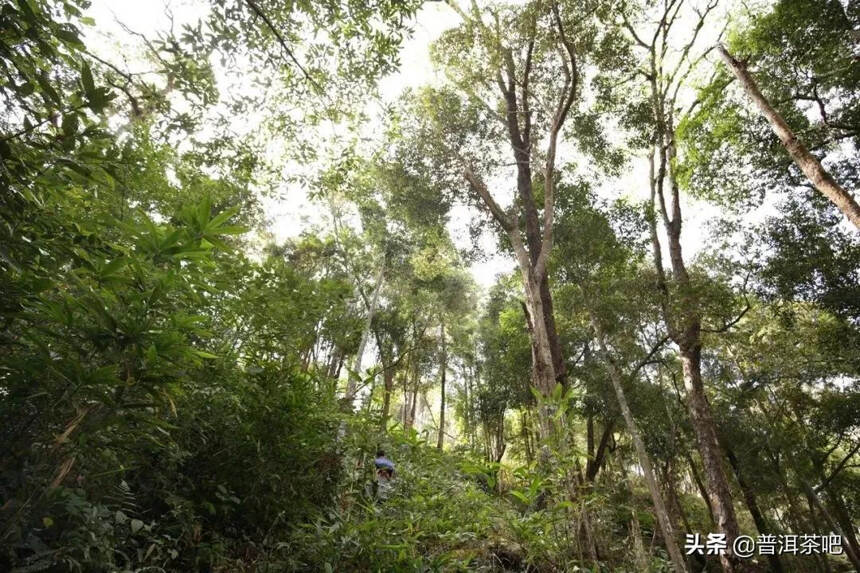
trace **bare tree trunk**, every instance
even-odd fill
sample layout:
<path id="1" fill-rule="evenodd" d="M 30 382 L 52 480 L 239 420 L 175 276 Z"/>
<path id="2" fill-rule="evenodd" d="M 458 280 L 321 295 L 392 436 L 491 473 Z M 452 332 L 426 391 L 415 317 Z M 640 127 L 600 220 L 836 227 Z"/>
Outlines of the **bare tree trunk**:
<path id="1" fill-rule="evenodd" d="M 700 345 L 686 348 L 682 347 L 680 352 L 691 420 L 702 457 L 703 466 L 707 482 L 711 505 L 718 530 L 726 535 L 729 546 L 740 533 L 733 505 L 728 482 L 722 463 L 720 446 L 718 442 L 710 406 L 706 397 L 700 371 L 701 364 Z M 720 557 L 725 571 L 734 571 L 740 566 L 738 558 L 728 551 Z"/>
<path id="2" fill-rule="evenodd" d="M 393 390 L 395 373 L 394 368 L 389 366 L 384 368 L 383 375 L 384 384 L 383 393 L 383 400 L 381 420 L 381 428 L 384 432 L 387 428 L 390 411 L 391 395 Z"/>
<path id="3" fill-rule="evenodd" d="M 675 156 L 674 133 L 671 118 L 664 117 L 662 123 L 666 131 L 658 133 L 657 152 L 659 170 L 655 177 L 652 169 L 651 185 L 652 207 L 655 198 L 659 200 L 659 208 L 666 230 L 673 278 L 677 288 L 677 307 L 669 299 L 669 289 L 661 261 L 659 241 L 655 234 L 656 226 L 651 225 L 652 241 L 664 319 L 669 335 L 678 346 L 687 398 L 687 407 L 702 460 L 712 509 L 718 531 L 726 535 L 727 551 L 719 557 L 723 568 L 727 573 L 745 569 L 744 565 L 732 551 L 733 543 L 739 532 L 727 478 L 722 463 L 722 455 L 710 406 L 705 391 L 701 374 L 701 321 L 698 308 L 699 301 L 694 291 L 684 262 L 681 244 L 682 220 L 679 189 L 673 168 Z M 664 194 L 665 181 L 668 176 L 671 193 L 671 204 L 667 204 Z"/>
<path id="4" fill-rule="evenodd" d="M 524 442 L 524 447 L 527 465 L 531 464 L 534 458 L 531 441 L 530 433 L 528 425 L 529 424 L 526 410 L 521 410 L 520 414 L 521 432 L 521 436 Z"/>
<path id="5" fill-rule="evenodd" d="M 826 458 L 812 458 L 812 464 L 820 478 L 820 484 L 814 488 L 815 492 L 824 494 L 837 521 L 845 534 L 845 539 L 852 548 L 855 555 L 860 555 L 860 546 L 856 537 L 854 525 L 834 479 L 844 468 L 847 463 L 860 449 L 860 444 L 848 452 L 848 453 L 828 477 L 823 466 Z M 798 414 L 798 421 L 803 420 Z"/>
<path id="6" fill-rule="evenodd" d="M 496 445 L 493 460 L 496 463 L 501 463 L 507 447 L 504 434 L 504 422 L 502 421 L 497 427 L 497 432 L 495 440 Z"/>
<path id="7" fill-rule="evenodd" d="M 413 428 L 415 424 L 417 403 L 418 403 L 419 385 L 417 366 L 416 368 L 416 375 L 413 386 L 410 407 L 408 422 L 408 428 Z"/>
<path id="8" fill-rule="evenodd" d="M 638 571 L 650 571 L 648 554 L 646 553 L 642 539 L 638 519 L 635 508 L 631 510 L 632 516 L 630 522 L 630 532 L 633 542 L 634 561 Z"/>
<path id="9" fill-rule="evenodd" d="M 452 1 L 451 6 L 464 20 L 473 24 L 480 33 L 481 40 L 491 40 L 486 47 L 497 57 L 491 59 L 492 71 L 504 105 L 503 121 L 516 165 L 518 199 L 510 210 L 506 211 L 495 200 L 483 180 L 476 174 L 467 160 L 463 158 L 464 176 L 497 222 L 509 236 L 521 271 L 532 325 L 533 367 L 533 385 L 546 396 L 557 381 L 564 382 L 565 367 L 553 314 L 552 298 L 547 273 L 547 264 L 553 244 L 553 225 L 555 208 L 556 154 L 559 136 L 573 106 L 580 94 L 581 71 L 574 38 L 569 37 L 557 5 L 550 6 L 556 34 L 547 37 L 554 41 L 560 58 L 562 73 L 558 74 L 559 88 L 546 136 L 547 144 L 543 169 L 543 196 L 542 229 L 533 187 L 532 160 L 535 151 L 532 146 L 533 115 L 530 106 L 539 102 L 529 87 L 533 70 L 532 57 L 538 38 L 537 14 L 532 18 L 525 59 L 518 71 L 515 53 L 498 35 L 499 29 L 485 25 L 480 7 L 474 1 L 469 10 L 462 10 Z M 544 441 L 553 430 L 552 412 L 539 412 L 540 436 Z M 524 221 L 525 246 L 521 235 L 520 221 Z"/>
<path id="10" fill-rule="evenodd" d="M 580 514 L 582 518 L 581 525 L 581 533 L 585 534 L 586 541 L 589 557 L 593 564 L 595 569 L 598 569 L 599 555 L 598 549 L 592 527 L 591 521 L 585 499 L 583 496 L 580 505 Z"/>
<path id="11" fill-rule="evenodd" d="M 413 344 L 416 348 L 410 355 L 411 376 L 405 373 L 403 386 L 404 396 L 404 429 L 407 430 L 412 428 L 414 422 L 416 409 L 419 381 L 419 376 L 420 364 L 417 349 L 420 340 L 423 335 L 423 328 L 420 333 L 413 314 L 411 321 Z M 411 397 L 410 394 L 410 377 L 411 379 Z"/>
<path id="12" fill-rule="evenodd" d="M 755 80 L 747 70 L 745 64 L 736 59 L 720 44 L 717 49 L 721 57 L 737 78 L 744 90 L 770 124 L 772 128 L 795 163 L 815 187 L 820 192 L 832 202 L 856 227 L 860 230 L 860 206 L 851 194 L 834 180 L 830 173 L 824 169 L 818 159 L 810 153 L 803 143 L 799 140 L 780 114 L 775 110 L 767 99 L 761 92 Z"/>
<path id="13" fill-rule="evenodd" d="M 593 464 L 594 456 L 594 416 L 590 412 L 587 417 L 586 426 L 586 451 L 587 455 L 586 468 L 586 473 L 588 473 L 589 466 Z"/>
<path id="14" fill-rule="evenodd" d="M 593 455 L 593 459 L 589 459 L 586 465 L 586 480 L 593 482 L 601 468 L 605 459 L 606 454 L 615 426 L 615 418 L 611 418 L 605 424 L 601 438 Z"/>
<path id="15" fill-rule="evenodd" d="M 540 287 L 540 292 L 543 302 L 544 320 L 548 336 L 556 381 L 566 385 L 567 372 L 560 341 L 554 317 L 553 299 L 550 291 L 548 274 L 544 274 L 541 280 Z"/>
<path id="16" fill-rule="evenodd" d="M 472 377 L 470 373 L 468 365 L 463 364 L 462 371 L 464 382 L 465 415 L 466 429 L 470 448 L 474 448 L 475 444 L 476 425 L 473 416 L 473 406 L 472 402 L 474 398 L 474 392 L 471 387 L 472 381 Z"/>
<path id="17" fill-rule="evenodd" d="M 612 385 L 623 416 L 635 448 L 652 500 L 657 518 L 663 535 L 667 550 L 676 571 L 681 572 L 687 572 L 687 564 L 679 548 L 673 527 L 661 493 L 657 484 L 651 462 L 641 437 L 638 426 L 629 407 L 623 387 L 621 374 L 611 357 L 606 346 L 604 333 L 597 319 L 592 315 L 591 324 L 596 335 L 599 349 L 603 359 L 607 365 Z"/>
<path id="18" fill-rule="evenodd" d="M 805 494 L 813 505 L 818 508 L 821 514 L 827 522 L 831 529 L 846 539 L 845 533 L 841 527 L 824 506 L 821 502 L 817 494 L 808 483 L 801 479 L 801 486 Z M 843 545 L 844 551 L 857 572 L 860 573 L 860 556 L 857 555 L 850 543 Z"/>
<path id="19" fill-rule="evenodd" d="M 541 296 L 539 281 L 535 279 L 530 257 L 524 246 L 518 229 L 513 229 L 508 233 L 517 256 L 526 295 L 526 305 L 530 319 L 532 334 L 531 340 L 533 347 L 533 384 L 545 397 L 551 393 L 556 384 L 556 377 L 552 352 L 552 346 L 546 326 L 546 322 L 537 318 L 544 316 L 544 301 Z M 549 411 L 549 407 L 545 406 L 539 414 L 539 425 L 541 441 L 545 442 L 553 433 L 553 412 Z"/>
<path id="20" fill-rule="evenodd" d="M 409 376 L 404 373 L 402 383 L 403 381 L 403 406 L 402 404 L 400 415 L 403 428 L 406 430 L 407 426 L 409 403 Z"/>
<path id="21" fill-rule="evenodd" d="M 675 479 L 673 477 L 673 473 L 670 466 L 666 473 L 664 481 L 664 487 L 667 494 L 670 511 L 670 518 L 674 517 L 671 508 L 674 508 L 674 512 L 680 520 L 684 528 L 684 531 L 691 532 L 693 530 L 679 498 Z M 699 553 L 693 553 L 692 557 L 695 559 L 699 566 L 701 571 L 705 570 L 707 563 L 705 556 Z M 677 519 L 673 519 L 673 523 L 677 525 Z"/>
<path id="22" fill-rule="evenodd" d="M 688 451 L 686 457 L 686 458 L 689 465 L 691 477 L 705 503 L 710 521 L 712 525 L 716 525 L 713 509 L 708 491 L 697 470 L 693 456 Z"/>
<path id="23" fill-rule="evenodd" d="M 326 371 L 328 378 L 335 378 L 338 371 L 338 367 L 341 361 L 342 353 L 339 348 L 333 348 L 330 358 L 329 364 Z"/>
<path id="24" fill-rule="evenodd" d="M 379 295 L 383 282 L 384 268 L 384 264 L 380 266 L 376 279 L 376 282 L 368 310 L 362 334 L 353 367 L 355 374 L 360 376 L 364 351 L 371 333 L 372 322 L 376 311 Z M 351 409 L 352 401 L 355 395 L 357 378 L 354 375 L 350 374 L 347 384 L 346 398 Z"/>
<path id="25" fill-rule="evenodd" d="M 751 486 L 742 473 L 738 460 L 730 446 L 724 446 L 727 456 L 732 467 L 744 497 L 746 503 L 757 529 L 760 534 L 771 534 L 776 533 L 768 523 L 758 505 L 755 494 Z M 768 555 L 768 559 L 771 569 L 776 573 L 782 573 L 783 567 L 778 554 Z"/>
<path id="26" fill-rule="evenodd" d="M 545 224 L 544 235 L 541 239 L 530 220 L 537 214 L 530 207 L 526 209 L 525 217 L 527 224 L 526 234 L 529 248 L 525 244 L 516 218 L 507 213 L 496 203 L 485 184 L 467 165 L 463 175 L 508 235 L 520 270 L 526 300 L 524 306 L 527 315 L 532 353 L 532 385 L 544 395 L 548 395 L 555 386 L 559 373 L 556 369 L 556 362 L 561 363 L 563 379 L 563 364 L 559 354 L 554 358 L 553 349 L 558 343 L 553 320 L 545 320 L 552 309 L 551 294 L 548 287 L 546 265 L 552 245 L 553 188 L 550 184 L 545 202 Z M 539 414 L 539 433 L 542 441 L 546 441 L 553 431 L 553 414 L 547 405 Z M 520 186 L 520 194 L 527 205 L 534 207 L 533 191 L 530 186 Z M 516 110 L 509 106 L 507 114 L 516 116 Z M 547 165 L 548 173 L 552 175 L 551 162 L 548 158 Z M 533 256 L 534 246 L 538 242 L 537 257 Z M 518 145 L 513 145 L 517 156 Z"/>
<path id="27" fill-rule="evenodd" d="M 345 358 L 343 352 L 341 352 L 338 359 L 337 366 L 334 372 L 333 378 L 335 379 L 335 383 L 339 379 L 343 364 Z"/>
<path id="28" fill-rule="evenodd" d="M 860 549 L 855 532 L 855 527 L 849 514 L 841 497 L 832 487 L 832 483 L 825 488 L 825 494 L 834 513 L 836 521 L 840 526 L 844 532 L 846 541 L 851 547 L 855 555 L 860 555 Z"/>
<path id="29" fill-rule="evenodd" d="M 440 416 L 438 436 L 437 449 L 442 450 L 444 440 L 445 422 L 446 394 L 447 350 L 445 336 L 446 338 L 444 319 L 440 319 L 441 341 L 441 362 L 440 366 L 441 374 L 441 395 Z"/>

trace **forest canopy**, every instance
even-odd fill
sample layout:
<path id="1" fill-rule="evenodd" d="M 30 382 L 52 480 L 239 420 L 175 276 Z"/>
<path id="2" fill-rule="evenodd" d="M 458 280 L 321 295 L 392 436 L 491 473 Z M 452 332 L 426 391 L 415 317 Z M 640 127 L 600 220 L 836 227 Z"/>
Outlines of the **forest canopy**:
<path id="1" fill-rule="evenodd" d="M 13 572 L 278 571 L 859 571 L 860 563 L 860 4 L 849 0 L 318 0 L 169 0 L 137 6 L 105 0 L 0 0 L 0 570 Z"/>

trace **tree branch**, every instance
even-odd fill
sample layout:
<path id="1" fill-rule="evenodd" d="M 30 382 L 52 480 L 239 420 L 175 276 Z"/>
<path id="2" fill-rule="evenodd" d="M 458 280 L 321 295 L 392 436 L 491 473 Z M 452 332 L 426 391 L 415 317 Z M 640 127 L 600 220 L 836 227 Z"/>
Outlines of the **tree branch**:
<path id="1" fill-rule="evenodd" d="M 540 281 L 546 271 L 546 266 L 553 244 L 554 235 L 553 231 L 554 221 L 554 199 L 555 184 L 554 177 L 557 143 L 560 131 L 568 115 L 576 96 L 579 80 L 579 73 L 576 52 L 572 43 L 567 37 L 559 11 L 557 1 L 552 1 L 552 11 L 561 42 L 568 57 L 568 61 L 561 60 L 565 76 L 564 87 L 558 103 L 551 127 L 544 174 L 544 222 L 543 237 L 539 254 L 535 266 L 535 275 Z"/>
<path id="2" fill-rule="evenodd" d="M 492 196 L 483 180 L 475 173 L 470 165 L 466 164 L 463 172 L 464 176 L 471 186 L 478 194 L 487 206 L 490 211 L 506 232 L 510 233 L 516 229 L 515 222 L 511 220 L 507 213 L 495 200 Z"/>
<path id="3" fill-rule="evenodd" d="M 818 492 L 825 488 L 835 478 L 837 474 L 843 470 L 846 464 L 860 449 L 860 441 L 842 460 L 826 479 L 819 485 L 814 488 L 814 492 Z"/>
<path id="4" fill-rule="evenodd" d="M 285 39 L 266 14 L 259 6 L 255 0 L 246 0 L 251 9 L 262 19 L 275 36 L 282 48 L 290 59 L 300 70 L 305 77 L 319 92 L 323 91 L 321 86 L 314 80 L 306 69 L 302 65 L 295 56 L 287 44 Z"/>

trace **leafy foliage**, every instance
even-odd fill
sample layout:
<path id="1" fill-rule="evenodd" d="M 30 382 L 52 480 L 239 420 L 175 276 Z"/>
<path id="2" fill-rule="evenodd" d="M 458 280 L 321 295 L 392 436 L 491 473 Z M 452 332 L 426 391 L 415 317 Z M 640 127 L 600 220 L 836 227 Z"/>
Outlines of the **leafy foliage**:
<path id="1" fill-rule="evenodd" d="M 726 470 L 726 497 L 742 534 L 841 532 L 847 554 L 811 560 L 802 554 L 768 563 L 775 571 L 846 570 L 859 553 L 854 516 L 859 515 L 860 246 L 833 208 L 809 190 L 764 122 L 753 116 L 723 70 L 693 89 L 670 65 L 706 66 L 689 48 L 665 50 L 648 73 L 638 55 L 654 4 L 579 0 L 447 6 L 461 20 L 430 48 L 446 79 L 404 92 L 373 137 L 344 142 L 336 129 L 363 120 L 379 79 L 397 69 L 400 48 L 422 3 L 400 0 L 295 2 L 214 0 L 197 20 L 151 38 L 132 32 L 155 71 L 135 72 L 94 52 L 85 42 L 90 21 L 84 0 L 0 0 L 0 420 L 0 568 L 4 571 L 485 571 L 672 570 L 670 532 L 708 532 L 722 526 L 691 397 L 700 396 L 713 421 L 716 465 Z M 839 180 L 856 189 L 858 132 L 857 8 L 839 1 L 783 0 L 744 10 L 727 42 L 753 68 L 764 92 Z M 340 152 L 304 181 L 325 219 L 277 245 L 266 232 L 262 195 L 285 174 L 275 167 L 273 148 L 312 167 L 324 123 Z M 485 252 L 481 234 L 491 221 L 478 181 L 491 193 L 516 179 L 516 194 L 498 195 L 509 222 L 494 231 L 501 254 L 510 255 L 520 238 L 520 273 L 501 273 L 483 293 L 465 265 Z M 670 243 L 671 273 L 662 269 L 660 241 L 681 236 L 681 189 L 721 207 L 704 248 L 685 266 L 686 243 Z M 660 161 L 650 174 L 650 203 L 610 191 L 640 148 L 657 148 Z M 538 386 L 535 325 L 556 331 L 565 374 Z M 695 99 L 688 111 L 662 110 L 652 88 L 677 82 Z M 231 128 L 251 110 L 266 117 L 259 131 L 239 136 Z M 560 124 L 558 168 L 538 169 L 557 148 L 538 149 Z M 378 448 L 397 465 L 391 482 L 374 470 Z M 450 234 L 464 213 L 470 218 L 471 245 Z M 711 571 L 717 557 L 689 555 L 686 567 Z M 532 276 L 544 244 L 551 246 L 542 283 Z M 238 95 L 228 87 L 235 70 L 254 88 Z M 765 203 L 763 225 L 743 218 L 744 210 Z M 537 324 L 529 309 L 537 292 L 546 305 Z M 559 113 L 571 85 L 570 118 Z M 654 41 L 676 18 L 663 15 Z M 656 230 L 659 207 L 667 235 Z"/>

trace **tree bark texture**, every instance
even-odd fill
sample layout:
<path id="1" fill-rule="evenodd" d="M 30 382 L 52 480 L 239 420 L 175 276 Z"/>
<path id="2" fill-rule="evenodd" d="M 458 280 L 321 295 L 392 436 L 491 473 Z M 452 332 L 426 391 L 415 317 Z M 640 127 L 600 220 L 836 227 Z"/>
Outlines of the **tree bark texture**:
<path id="1" fill-rule="evenodd" d="M 711 505 L 718 530 L 726 535 L 729 548 L 740 533 L 735 513 L 728 481 L 722 463 L 721 452 L 709 403 L 706 396 L 701 375 L 701 347 L 697 345 L 680 349 L 681 359 L 691 421 L 702 458 L 703 466 Z M 739 560 L 732 552 L 728 552 L 720 557 L 724 570 L 729 571 L 741 570 Z"/>

